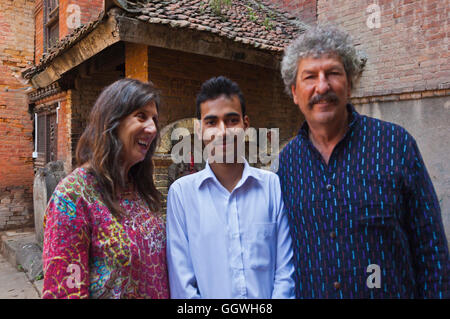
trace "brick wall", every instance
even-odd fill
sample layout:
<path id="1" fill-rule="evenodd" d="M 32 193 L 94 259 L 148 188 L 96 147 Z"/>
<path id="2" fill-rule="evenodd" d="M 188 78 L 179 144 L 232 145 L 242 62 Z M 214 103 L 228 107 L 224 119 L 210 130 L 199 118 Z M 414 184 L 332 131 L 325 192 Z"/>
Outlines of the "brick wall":
<path id="1" fill-rule="evenodd" d="M 35 3 L 34 15 L 35 31 L 34 35 L 35 37 L 35 44 L 34 63 L 37 65 L 43 54 L 44 46 L 44 27 L 43 4 L 43 0 L 36 0 Z"/>
<path id="2" fill-rule="evenodd" d="M 77 13 L 69 5 L 73 4 L 79 6 L 80 20 L 79 18 L 81 24 L 86 24 L 97 18 L 103 9 L 103 0 L 59 0 L 59 38 L 62 39 L 73 31 L 72 24 L 71 22 L 67 22 L 68 20 L 73 21 L 70 16 Z M 35 41 L 36 45 L 35 54 L 35 64 L 38 64 L 44 52 L 44 9 L 43 11 L 44 4 L 44 0 L 35 0 L 34 19 L 36 28 L 35 35 Z"/>
<path id="3" fill-rule="evenodd" d="M 359 49 L 365 51 L 368 56 L 368 61 L 359 86 L 353 95 L 357 97 L 396 94 L 408 92 L 441 89 L 450 88 L 450 71 L 448 43 L 446 34 L 450 31 L 448 16 L 448 7 L 445 1 L 431 0 L 414 1 L 408 0 L 389 1 L 385 0 L 374 1 L 362 0 L 338 0 L 332 1 L 318 0 L 318 19 L 319 23 L 333 22 L 347 31 L 352 35 Z M 368 28 L 367 21 L 371 13 L 367 11 L 367 7 L 374 2 L 378 4 L 380 11 L 380 28 Z"/>
<path id="4" fill-rule="evenodd" d="M 299 18 L 301 22 L 308 24 L 312 24 L 316 22 L 317 6 L 317 0 L 270 0 L 268 1 L 274 3 L 283 8 L 290 13 L 295 16 Z"/>
<path id="5" fill-rule="evenodd" d="M 115 76 L 107 77 L 103 76 L 102 78 L 91 78 L 90 80 L 79 78 L 76 81 L 75 89 L 68 92 L 70 99 L 70 104 L 67 104 L 66 109 L 67 114 L 60 116 L 65 116 L 69 120 L 70 118 L 70 130 L 68 130 L 68 134 L 70 137 L 70 150 L 67 151 L 67 158 L 59 158 L 65 161 L 67 167 L 69 167 L 69 161 L 72 160 L 70 168 L 67 172 L 69 172 L 74 168 L 76 163 L 75 158 L 76 145 L 87 124 L 88 120 L 89 114 L 97 98 L 100 94 L 103 88 L 119 79 L 119 78 Z M 68 158 L 70 153 L 72 158 Z"/>
<path id="6" fill-rule="evenodd" d="M 70 34 L 73 30 L 71 23 L 71 16 L 76 13 L 73 6 L 70 8 L 70 4 L 79 6 L 80 20 L 81 24 L 86 24 L 93 20 L 95 20 L 103 9 L 103 0 L 60 0 L 59 18 L 60 20 L 60 39 L 64 38 L 68 34 Z M 66 22 L 69 18 L 69 23 Z"/>
<path id="7" fill-rule="evenodd" d="M 32 119 L 28 111 L 28 103 L 26 93 L 28 86 L 20 76 L 21 72 L 33 62 L 33 36 L 34 32 L 33 17 L 34 1 L 26 0 L 0 0 L 0 7 L 0 230 L 13 228 L 32 223 L 32 191 L 33 175 L 32 154 L 34 146 L 32 133 L 33 129 Z"/>

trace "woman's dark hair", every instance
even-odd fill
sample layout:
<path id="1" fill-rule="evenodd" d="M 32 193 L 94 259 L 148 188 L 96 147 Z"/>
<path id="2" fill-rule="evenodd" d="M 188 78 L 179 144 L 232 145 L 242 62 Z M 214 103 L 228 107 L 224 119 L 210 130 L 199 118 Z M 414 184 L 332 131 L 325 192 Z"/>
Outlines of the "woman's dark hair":
<path id="1" fill-rule="evenodd" d="M 201 119 L 201 103 L 210 100 L 214 100 L 224 94 L 227 98 L 232 98 L 233 94 L 234 95 L 238 96 L 240 103 L 242 112 L 242 116 L 245 116 L 245 101 L 241 90 L 238 85 L 238 84 L 223 76 L 211 78 L 203 83 L 200 90 L 196 100 L 196 113 L 198 119 Z"/>
<path id="2" fill-rule="evenodd" d="M 155 103 L 157 111 L 159 111 L 160 100 L 159 93 L 151 83 L 146 83 L 133 79 L 121 79 L 111 84 L 103 90 L 92 108 L 87 126 L 78 143 L 76 151 L 76 158 L 78 167 L 88 162 L 89 166 L 88 171 L 94 175 L 99 183 L 99 191 L 105 204 L 114 216 L 119 217 L 122 211 L 117 198 L 117 188 L 126 189 L 126 177 L 121 167 L 121 153 L 123 146 L 117 134 L 117 130 L 121 121 L 128 115 L 151 102 Z M 131 167 L 128 176 L 134 187 L 147 203 L 152 211 L 159 212 L 161 200 L 161 195 L 154 185 L 153 176 L 153 166 L 152 157 L 155 151 L 159 138 L 159 127 L 157 122 L 157 135 L 152 142 L 144 160 Z"/>

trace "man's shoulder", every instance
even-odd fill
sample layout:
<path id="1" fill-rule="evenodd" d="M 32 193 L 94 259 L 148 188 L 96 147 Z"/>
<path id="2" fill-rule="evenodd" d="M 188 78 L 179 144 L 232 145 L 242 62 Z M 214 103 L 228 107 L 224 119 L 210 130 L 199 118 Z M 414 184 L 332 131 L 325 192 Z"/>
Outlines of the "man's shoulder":
<path id="1" fill-rule="evenodd" d="M 275 179 L 278 179 L 278 175 L 270 170 L 249 166 L 249 167 L 251 174 L 252 175 L 259 179 L 263 181 L 271 181 Z"/>
<path id="2" fill-rule="evenodd" d="M 203 170 L 194 173 L 186 175 L 185 175 L 177 179 L 171 184 L 170 188 L 173 189 L 182 188 L 191 187 L 196 184 L 199 178 L 201 178 L 201 174 L 203 174 Z"/>
<path id="3" fill-rule="evenodd" d="M 303 142 L 303 138 L 298 134 L 299 135 L 294 136 L 291 140 L 287 142 L 285 146 L 281 149 L 280 153 L 280 157 L 281 157 L 288 153 L 292 151 L 293 148 L 297 148 L 301 146 Z"/>

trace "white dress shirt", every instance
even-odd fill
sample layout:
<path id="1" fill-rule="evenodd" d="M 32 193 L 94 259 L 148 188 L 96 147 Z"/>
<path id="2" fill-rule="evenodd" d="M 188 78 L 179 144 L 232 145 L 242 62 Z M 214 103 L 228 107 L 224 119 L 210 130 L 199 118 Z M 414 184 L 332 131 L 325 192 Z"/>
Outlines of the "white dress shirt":
<path id="1" fill-rule="evenodd" d="M 251 167 L 246 161 L 242 177 L 231 193 L 222 186 L 207 163 L 205 169 L 197 173 L 183 177 L 175 181 L 170 187 L 167 202 L 167 255 L 171 298 L 294 298 L 293 263 L 293 255 L 287 217 L 285 213 L 278 176 L 271 172 Z"/>

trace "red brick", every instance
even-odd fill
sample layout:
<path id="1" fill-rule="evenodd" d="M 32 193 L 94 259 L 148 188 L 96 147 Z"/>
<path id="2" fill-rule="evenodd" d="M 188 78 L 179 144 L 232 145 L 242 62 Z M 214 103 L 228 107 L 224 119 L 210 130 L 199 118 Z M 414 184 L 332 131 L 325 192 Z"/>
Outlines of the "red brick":
<path id="1" fill-rule="evenodd" d="M 317 4 L 318 12 L 318 23 L 331 23 L 339 26 L 351 34 L 356 42 L 360 44 L 357 49 L 364 51 L 368 57 L 367 64 L 359 85 L 354 92 L 357 96 L 374 94 L 384 87 L 387 95 L 392 88 L 401 92 L 417 86 L 418 77 L 410 70 L 414 70 L 425 79 L 430 78 L 428 85 L 434 85 L 433 89 L 438 89 L 440 83 L 444 83 L 449 80 L 440 72 L 443 63 L 439 59 L 439 54 L 450 51 L 441 28 L 447 24 L 446 18 L 445 11 L 438 9 L 436 5 L 442 5 L 439 0 L 434 0 L 426 2 L 409 0 L 396 3 L 389 1 L 377 1 L 380 7 L 381 19 L 381 27 L 377 29 L 369 29 L 366 24 L 367 15 L 366 8 L 372 2 L 344 0 L 338 2 L 334 1 L 319 0 Z M 355 13 L 359 13 L 361 18 L 356 18 Z M 446 56 L 440 57 L 445 60 Z"/>
<path id="2" fill-rule="evenodd" d="M 271 0 L 271 2 L 286 10 L 286 11 L 300 19 L 303 22 L 309 24 L 313 24 L 317 21 L 316 17 L 317 13 L 317 0 Z"/>
<path id="3" fill-rule="evenodd" d="M 32 134 L 33 126 L 28 109 L 27 95 L 23 89 L 28 86 L 18 79 L 22 71 L 33 61 L 34 54 L 33 50 L 34 42 L 32 35 L 34 31 L 34 2 L 21 0 L 22 1 L 14 1 L 14 6 L 12 1 L 0 1 L 0 117 L 0 196 L 2 200 L 0 206 L 0 230 L 7 228 L 10 212 L 26 207 L 32 206 L 32 198 L 31 193 L 34 174 L 31 156 L 33 149 Z M 20 218 L 15 221 L 17 226 L 25 223 L 29 216 L 25 218 Z M 31 209 L 28 215 L 33 213 Z"/>

